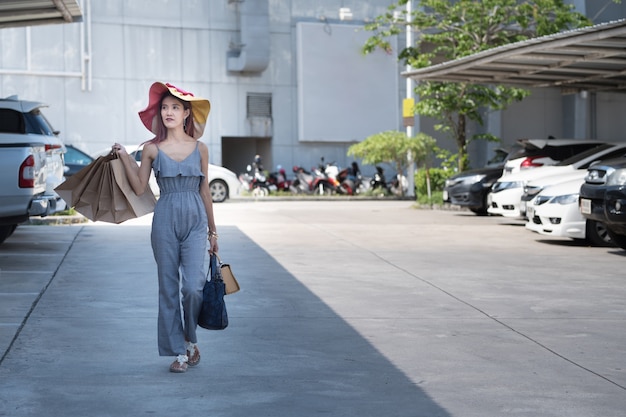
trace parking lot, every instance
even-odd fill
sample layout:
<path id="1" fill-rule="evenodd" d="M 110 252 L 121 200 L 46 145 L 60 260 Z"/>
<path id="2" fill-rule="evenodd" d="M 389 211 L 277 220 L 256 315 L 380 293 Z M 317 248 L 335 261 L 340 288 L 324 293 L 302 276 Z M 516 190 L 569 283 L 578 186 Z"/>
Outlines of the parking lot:
<path id="1" fill-rule="evenodd" d="M 158 358 L 156 346 L 156 269 L 149 244 L 150 216 L 117 225 L 95 223 L 66 226 L 21 226 L 0 248 L 0 416 L 95 416 L 195 414 L 221 416 L 461 416 L 622 417 L 626 408 L 626 292 L 624 266 L 626 251 L 616 248 L 588 247 L 570 240 L 540 236 L 525 229 L 522 222 L 500 217 L 478 217 L 466 211 L 415 209 L 409 201 L 231 201 L 215 206 L 222 260 L 231 264 L 243 291 L 227 297 L 231 325 L 222 332 L 200 332 L 201 365 L 180 376 L 167 372 L 171 358 Z"/>

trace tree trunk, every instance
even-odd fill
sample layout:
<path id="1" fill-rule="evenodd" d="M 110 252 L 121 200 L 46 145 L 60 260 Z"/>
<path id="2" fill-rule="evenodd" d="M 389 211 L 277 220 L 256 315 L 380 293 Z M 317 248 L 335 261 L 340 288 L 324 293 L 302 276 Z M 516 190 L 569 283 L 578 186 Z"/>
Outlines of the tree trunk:
<path id="1" fill-rule="evenodd" d="M 467 150 L 466 127 L 466 116 L 463 114 L 457 114 L 457 127 L 456 132 L 457 136 L 456 139 L 458 151 L 458 168 L 460 172 L 464 171 L 467 167 Z"/>

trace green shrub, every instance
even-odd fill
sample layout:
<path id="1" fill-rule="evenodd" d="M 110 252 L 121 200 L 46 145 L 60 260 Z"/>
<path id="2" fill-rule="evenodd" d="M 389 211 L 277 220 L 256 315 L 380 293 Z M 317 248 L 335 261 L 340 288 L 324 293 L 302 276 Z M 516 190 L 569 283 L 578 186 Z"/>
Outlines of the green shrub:
<path id="1" fill-rule="evenodd" d="M 455 174 L 452 170 L 440 168 L 430 168 L 429 172 L 430 178 L 430 182 L 431 196 L 436 192 L 442 193 L 445 184 L 445 180 Z M 415 176 L 415 180 L 416 192 L 418 197 L 423 196 L 427 197 L 428 193 L 426 173 L 426 169 L 419 169 Z"/>
<path id="2" fill-rule="evenodd" d="M 54 216 L 72 216 L 78 214 L 74 208 L 68 208 L 68 209 L 52 214 Z"/>
<path id="3" fill-rule="evenodd" d="M 443 192 L 441 191 L 434 191 L 432 192 L 431 193 L 431 198 L 429 199 L 427 194 L 426 193 L 417 195 L 417 203 L 424 205 L 439 205 L 443 204 Z"/>

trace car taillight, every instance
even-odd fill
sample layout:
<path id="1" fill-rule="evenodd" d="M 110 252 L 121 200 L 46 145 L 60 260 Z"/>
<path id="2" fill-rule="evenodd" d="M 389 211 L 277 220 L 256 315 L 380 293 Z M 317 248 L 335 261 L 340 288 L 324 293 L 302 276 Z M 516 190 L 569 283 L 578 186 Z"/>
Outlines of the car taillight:
<path id="1" fill-rule="evenodd" d="M 33 155 L 29 155 L 22 163 L 19 170 L 19 177 L 18 184 L 20 188 L 33 188 L 35 181 L 35 159 Z"/>
<path id="2" fill-rule="evenodd" d="M 528 157 L 521 163 L 520 168 L 523 169 L 528 168 L 539 167 L 543 166 L 543 163 L 537 162 L 534 161 L 537 159 L 542 158 L 541 156 L 538 156 L 534 157 Z"/>
<path id="3" fill-rule="evenodd" d="M 46 144 L 45 146 L 45 150 L 46 152 L 51 150 L 60 149 L 63 147 L 59 144 Z"/>

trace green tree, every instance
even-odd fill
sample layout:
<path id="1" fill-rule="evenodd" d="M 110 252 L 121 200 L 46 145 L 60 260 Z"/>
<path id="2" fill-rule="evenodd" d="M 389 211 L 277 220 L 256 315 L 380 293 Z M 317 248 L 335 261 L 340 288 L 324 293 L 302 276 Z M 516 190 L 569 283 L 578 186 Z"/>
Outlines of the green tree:
<path id="1" fill-rule="evenodd" d="M 413 46 L 406 47 L 398 51 L 398 58 L 413 68 L 423 68 L 437 63 L 462 57 L 502 45 L 559 32 L 565 30 L 587 26 L 592 23 L 583 15 L 575 11 L 573 6 L 561 0 L 414 0 L 415 7 L 409 18 L 405 6 L 409 0 L 400 0 L 390 6 L 385 14 L 378 17 L 365 28 L 373 33 L 362 49 L 365 54 L 379 48 L 393 54 L 389 38 L 404 32 L 407 24 L 419 33 Z M 499 140 L 488 134 L 478 134 L 468 138 L 466 131 L 468 120 L 483 124 L 483 110 L 504 110 L 511 102 L 519 101 L 529 95 L 529 90 L 499 85 L 490 86 L 464 83 L 438 82 L 419 82 L 414 91 L 419 98 L 415 106 L 415 113 L 437 119 L 435 129 L 451 136 L 455 141 L 458 152 L 458 166 L 460 170 L 468 168 L 467 146 L 472 139 Z"/>
<path id="2" fill-rule="evenodd" d="M 405 132 L 395 131 L 385 131 L 368 137 L 363 141 L 353 145 L 348 148 L 347 154 L 361 159 L 366 164 L 376 165 L 382 163 L 389 163 L 393 165 L 398 173 L 403 173 L 408 167 L 411 162 L 408 155 L 417 164 L 426 167 L 435 148 L 436 140 L 428 135 L 421 133 L 409 138 Z"/>

